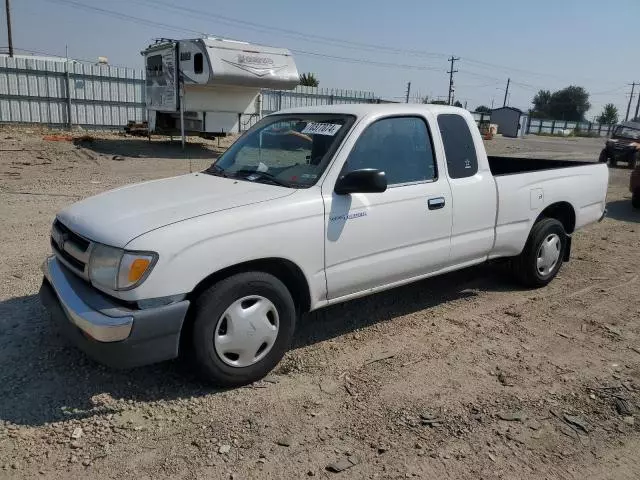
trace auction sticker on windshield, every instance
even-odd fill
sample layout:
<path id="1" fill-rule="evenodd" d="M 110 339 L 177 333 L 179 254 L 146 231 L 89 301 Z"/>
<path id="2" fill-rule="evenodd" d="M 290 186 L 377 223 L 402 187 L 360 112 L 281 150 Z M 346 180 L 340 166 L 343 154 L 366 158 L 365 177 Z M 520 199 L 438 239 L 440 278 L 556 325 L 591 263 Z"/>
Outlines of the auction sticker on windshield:
<path id="1" fill-rule="evenodd" d="M 338 132 L 342 125 L 341 124 L 325 123 L 309 122 L 301 132 L 301 133 L 306 134 L 313 134 L 333 136 Z"/>

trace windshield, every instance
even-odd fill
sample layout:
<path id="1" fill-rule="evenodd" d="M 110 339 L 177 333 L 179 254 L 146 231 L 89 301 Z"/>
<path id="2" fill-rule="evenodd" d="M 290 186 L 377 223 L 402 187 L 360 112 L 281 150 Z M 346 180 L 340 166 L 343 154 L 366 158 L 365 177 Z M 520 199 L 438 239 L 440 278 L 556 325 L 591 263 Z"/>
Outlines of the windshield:
<path id="1" fill-rule="evenodd" d="M 640 140 L 640 130 L 631 128 L 629 127 L 618 127 L 615 132 L 615 136 L 619 137 L 632 139 L 636 140 Z"/>
<path id="2" fill-rule="evenodd" d="M 276 115 L 267 117 L 258 123 L 236 141 L 205 173 L 240 179 L 255 182 L 272 183 L 293 188 L 305 188 L 313 185 L 322 174 L 335 150 L 353 122 L 354 117 L 347 115 L 300 114 L 302 115 Z"/>

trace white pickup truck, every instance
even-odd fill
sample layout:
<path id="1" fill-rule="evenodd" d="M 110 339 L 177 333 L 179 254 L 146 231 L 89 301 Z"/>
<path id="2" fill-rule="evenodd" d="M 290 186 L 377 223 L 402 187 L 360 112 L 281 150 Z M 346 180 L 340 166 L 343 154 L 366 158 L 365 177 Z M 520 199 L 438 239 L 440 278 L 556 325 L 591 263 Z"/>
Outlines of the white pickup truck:
<path id="1" fill-rule="evenodd" d="M 219 385 L 243 385 L 263 377 L 280 361 L 290 344 L 297 318 L 305 312 L 501 257 L 510 259 L 516 277 L 527 287 L 542 287 L 552 280 L 569 256 L 573 232 L 604 217 L 609 170 L 605 164 L 567 161 L 488 157 L 474 120 L 466 110 L 446 106 L 394 105 L 339 105 L 286 110 L 264 117 L 203 172 L 127 186 L 75 203 L 58 214 L 51 231 L 52 256 L 44 262 L 43 301 L 80 347 L 96 360 L 119 368 L 173 359 L 182 353 L 190 354 L 207 379 Z"/>

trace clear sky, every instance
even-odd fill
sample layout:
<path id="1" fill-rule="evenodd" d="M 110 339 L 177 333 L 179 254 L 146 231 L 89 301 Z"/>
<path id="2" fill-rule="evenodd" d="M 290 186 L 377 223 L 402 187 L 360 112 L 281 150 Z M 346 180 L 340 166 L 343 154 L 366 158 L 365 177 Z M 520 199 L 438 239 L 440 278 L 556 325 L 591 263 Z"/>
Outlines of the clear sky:
<path id="1" fill-rule="evenodd" d="M 67 44 L 70 57 L 94 60 L 105 55 L 111 64 L 142 68 L 142 58 L 139 53 L 152 39 L 157 37 L 190 38 L 200 36 L 198 32 L 292 49 L 300 72 L 315 72 L 321 86 L 372 91 L 386 99 L 403 98 L 407 82 L 412 81 L 412 95 L 446 98 L 448 90 L 447 57 L 452 54 L 461 58 L 456 65 L 456 97 L 472 109 L 479 105 L 502 104 L 507 77 L 511 78 L 509 105 L 527 109 L 535 92 L 541 88 L 555 90 L 571 84 L 583 86 L 591 93 L 591 117 L 599 113 L 603 104 L 613 102 L 624 117 L 631 81 L 640 81 L 639 26 L 640 0 L 537 0 L 526 2 L 519 0 L 393 0 L 350 1 L 346 0 L 234 0 L 12 0 L 14 47 L 63 56 Z M 6 31 L 3 17 L 0 46 L 6 47 Z"/>

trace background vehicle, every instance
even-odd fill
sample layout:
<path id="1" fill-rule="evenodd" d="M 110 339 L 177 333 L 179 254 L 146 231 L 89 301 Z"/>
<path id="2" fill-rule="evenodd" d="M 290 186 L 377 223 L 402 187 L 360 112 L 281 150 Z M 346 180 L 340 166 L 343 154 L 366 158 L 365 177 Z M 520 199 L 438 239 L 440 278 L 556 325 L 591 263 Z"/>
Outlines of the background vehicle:
<path id="1" fill-rule="evenodd" d="M 390 105 L 338 105 L 288 110 L 266 117 L 244 135 L 205 172 L 129 186 L 83 200 L 58 213 L 52 229 L 53 256 L 45 261 L 42 298 L 82 348 L 99 361 L 118 366 L 139 365 L 174 358 L 181 352 L 192 354 L 205 377 L 218 384 L 239 385 L 258 380 L 277 364 L 288 348 L 299 314 L 496 258 L 510 258 L 515 276 L 527 287 L 541 287 L 550 282 L 570 255 L 572 232 L 604 217 L 608 174 L 607 165 L 567 161 L 488 157 L 475 122 L 468 111 L 447 106 L 394 104 Z"/>
<path id="2" fill-rule="evenodd" d="M 628 163 L 629 167 L 633 169 L 640 164 L 640 122 L 625 122 L 615 128 L 612 137 L 607 140 L 606 145 L 600 155 L 600 162 L 608 162 L 614 168 L 620 160 Z"/>
<path id="3" fill-rule="evenodd" d="M 630 179 L 630 191 L 632 194 L 632 206 L 635 208 L 640 209 L 640 164 L 638 164 L 631 174 Z"/>

